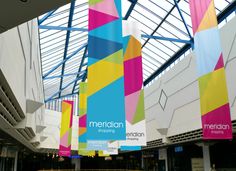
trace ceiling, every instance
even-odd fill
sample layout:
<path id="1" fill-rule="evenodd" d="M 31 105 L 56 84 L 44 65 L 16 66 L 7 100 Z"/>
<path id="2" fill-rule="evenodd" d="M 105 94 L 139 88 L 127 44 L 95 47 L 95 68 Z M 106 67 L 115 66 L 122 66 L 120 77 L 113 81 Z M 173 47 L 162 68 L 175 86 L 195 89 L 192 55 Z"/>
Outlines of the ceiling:
<path id="1" fill-rule="evenodd" d="M 44 82 L 45 98 L 46 102 L 56 99 L 76 95 L 79 91 L 79 82 L 85 81 L 87 73 L 87 60 L 88 16 L 88 0 L 76 0 L 71 3 L 47 13 L 39 17 L 39 30 L 43 78 Z M 142 48 L 144 85 L 148 85 L 163 74 L 163 71 L 168 70 L 186 55 L 191 52 L 191 48 L 193 43 L 192 32 L 192 28 L 188 0 L 122 0 L 122 14 L 124 20 L 136 21 L 140 24 L 140 28 L 142 32 Z M 236 3 L 235 0 L 216 0 L 215 4 L 219 22 L 229 15 L 230 10 L 235 10 Z"/>
<path id="2" fill-rule="evenodd" d="M 70 0 L 4 0 L 0 2 L 0 33 L 1 33 L 32 19 L 46 12 L 64 5 L 72 1 Z"/>

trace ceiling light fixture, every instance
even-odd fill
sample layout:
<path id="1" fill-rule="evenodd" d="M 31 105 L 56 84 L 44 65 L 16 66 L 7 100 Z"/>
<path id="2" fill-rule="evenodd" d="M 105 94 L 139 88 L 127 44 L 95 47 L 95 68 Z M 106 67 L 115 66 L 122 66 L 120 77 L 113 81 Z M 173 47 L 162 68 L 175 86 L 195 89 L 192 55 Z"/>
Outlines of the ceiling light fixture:
<path id="1" fill-rule="evenodd" d="M 19 0 L 23 3 L 27 3 L 31 0 Z"/>

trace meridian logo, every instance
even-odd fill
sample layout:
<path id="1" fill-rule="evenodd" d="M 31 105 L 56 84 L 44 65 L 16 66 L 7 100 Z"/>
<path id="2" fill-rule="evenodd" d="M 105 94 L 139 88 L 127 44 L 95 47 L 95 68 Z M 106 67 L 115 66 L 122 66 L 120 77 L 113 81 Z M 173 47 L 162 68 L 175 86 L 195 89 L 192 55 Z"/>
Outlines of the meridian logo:
<path id="1" fill-rule="evenodd" d="M 129 137 L 144 137 L 145 136 L 144 133 L 134 132 L 129 132 L 131 133 L 126 133 L 126 136 Z"/>
<path id="2" fill-rule="evenodd" d="M 204 129 L 216 130 L 214 129 L 219 130 L 229 130 L 230 128 L 231 127 L 227 124 L 204 124 Z"/>
<path id="3" fill-rule="evenodd" d="M 89 127 L 102 128 L 124 128 L 124 124 L 121 122 L 108 121 L 102 122 L 98 122 L 90 121 L 89 123 Z"/>

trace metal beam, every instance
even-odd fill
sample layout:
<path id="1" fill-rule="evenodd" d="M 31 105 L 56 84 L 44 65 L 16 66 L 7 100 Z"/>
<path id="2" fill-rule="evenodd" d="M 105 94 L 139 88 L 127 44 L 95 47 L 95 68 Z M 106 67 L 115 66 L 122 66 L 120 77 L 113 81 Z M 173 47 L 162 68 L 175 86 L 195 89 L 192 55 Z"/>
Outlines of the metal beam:
<path id="1" fill-rule="evenodd" d="M 77 31 L 84 32 L 88 32 L 88 29 L 84 28 L 80 28 L 68 27 L 54 26 L 40 25 L 39 24 L 39 29 L 53 30 L 68 31 Z"/>
<path id="2" fill-rule="evenodd" d="M 53 98 L 48 100 L 47 102 L 45 100 L 45 103 L 53 101 L 53 100 L 57 100 L 63 98 L 70 97 L 76 95 L 78 95 L 79 92 L 74 92 L 76 93 L 72 93 L 70 94 L 64 95 L 60 97 Z"/>
<path id="3" fill-rule="evenodd" d="M 160 23 L 152 33 L 151 35 L 154 35 L 158 29 L 159 29 L 166 19 L 171 13 L 174 9 L 175 8 L 175 4 L 165 16 Z M 142 48 L 147 44 L 150 39 L 149 37 L 142 46 Z M 178 3 L 181 1 L 179 0 L 176 2 Z"/>
<path id="4" fill-rule="evenodd" d="M 150 76 L 144 81 L 144 86 L 145 86 L 155 78 L 168 67 L 173 63 L 182 55 L 188 50 L 191 48 L 191 44 L 186 44 L 185 46 L 176 53 L 168 60 Z"/>
<path id="5" fill-rule="evenodd" d="M 45 100 L 45 103 L 49 101 L 55 97 L 56 95 L 60 94 L 62 94 L 60 93 L 72 84 L 77 81 L 81 79 L 80 77 L 78 78 L 77 78 L 69 83 L 65 86 L 61 88 L 58 92 L 54 93 L 51 97 Z M 59 98 L 61 97 L 59 96 L 58 96 Z"/>
<path id="6" fill-rule="evenodd" d="M 236 1 L 234 0 L 231 4 L 224 9 L 225 10 L 221 12 L 217 17 L 219 24 L 221 22 L 226 18 L 232 13 L 236 10 Z"/>
<path id="7" fill-rule="evenodd" d="M 180 9 L 178 4 L 176 0 L 174 0 L 175 5 L 178 11 L 183 22 L 188 34 L 190 39 L 192 39 L 192 37 L 189 30 L 185 20 Z"/>
<path id="8" fill-rule="evenodd" d="M 64 74 L 64 76 L 65 77 L 79 75 L 77 74 L 85 73 L 85 71 L 82 71 L 80 72 L 67 74 Z M 53 76 L 44 78 L 44 80 L 55 79 L 55 78 L 59 78 L 63 77 L 62 75 L 56 75 L 58 76 Z"/>
<path id="9" fill-rule="evenodd" d="M 83 56 L 81 60 L 81 61 L 78 71 L 79 75 L 78 73 L 76 78 L 80 77 L 80 73 L 83 66 L 84 60 L 86 56 L 88 47 L 88 44 L 85 48 Z M 74 84 L 72 91 L 73 94 L 75 89 L 75 88 L 77 84 L 77 80 Z M 83 74 L 86 74 L 86 70 L 85 73 Z"/>
<path id="10" fill-rule="evenodd" d="M 136 4 L 138 0 L 127 0 L 131 2 L 131 4 L 124 18 L 122 19 L 127 20 L 128 19 Z"/>
<path id="11" fill-rule="evenodd" d="M 72 0 L 70 8 L 69 17 L 68 19 L 68 23 L 67 27 L 70 28 L 72 27 L 73 16 L 74 14 L 75 4 L 75 0 Z M 72 32 L 68 31 L 67 31 L 65 43 L 65 47 L 63 60 L 66 59 L 68 48 L 69 44 L 70 34 Z M 60 81 L 59 94 L 59 98 L 61 94 L 61 92 L 63 81 L 63 76 Z M 65 63 L 63 63 L 62 66 L 61 74 L 62 76 L 64 75 Z"/>
<path id="12" fill-rule="evenodd" d="M 150 76 L 144 81 L 144 86 L 145 86 L 149 83 L 155 78 L 168 67 L 172 64 L 186 52 L 191 48 L 191 46 L 190 44 L 186 44 L 175 54 L 159 68 Z M 236 10 L 236 1 L 234 1 L 223 11 L 217 16 L 218 23 L 220 23 L 226 18 L 233 12 Z"/>
<path id="13" fill-rule="evenodd" d="M 83 45 L 81 47 L 75 51 L 70 55 L 64 59 L 63 60 L 63 61 L 58 64 L 49 71 L 44 75 L 43 74 L 43 79 L 44 79 L 59 67 L 62 65 L 71 58 L 83 49 L 87 44 L 87 43 Z"/>
<path id="14" fill-rule="evenodd" d="M 40 25 L 54 13 L 57 9 L 56 9 L 54 10 L 53 10 L 44 15 L 44 17 L 38 20 L 38 25 Z"/>
<path id="15" fill-rule="evenodd" d="M 143 38 L 156 39 L 165 41 L 169 41 L 181 43 L 187 44 L 185 43 L 189 44 L 192 44 L 191 40 L 186 40 L 180 39 L 170 38 L 158 36 L 148 35 L 142 35 Z"/>
<path id="16" fill-rule="evenodd" d="M 83 83 L 86 79 L 87 77 L 88 68 L 86 68 L 86 72 L 83 77 L 82 79 Z"/>

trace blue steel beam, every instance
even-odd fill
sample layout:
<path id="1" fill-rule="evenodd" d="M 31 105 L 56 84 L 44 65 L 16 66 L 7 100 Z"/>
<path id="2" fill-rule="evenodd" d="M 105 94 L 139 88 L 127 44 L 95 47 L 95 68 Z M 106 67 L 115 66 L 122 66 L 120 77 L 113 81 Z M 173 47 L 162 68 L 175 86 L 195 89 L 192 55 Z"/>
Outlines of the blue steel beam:
<path id="1" fill-rule="evenodd" d="M 84 28 L 80 28 L 68 27 L 54 26 L 40 25 L 39 24 L 39 29 L 53 30 L 68 31 L 75 31 L 88 32 L 88 29 Z"/>
<path id="2" fill-rule="evenodd" d="M 138 0 L 127 0 L 131 2 L 131 4 L 124 18 L 122 19 L 127 20 L 128 19 L 136 4 Z"/>
<path id="3" fill-rule="evenodd" d="M 223 21 L 226 17 L 228 17 L 231 13 L 236 12 L 236 1 L 234 0 L 229 6 L 224 9 L 224 11 L 223 11 L 217 16 L 218 20 L 219 23 Z"/>
<path id="4" fill-rule="evenodd" d="M 54 13 L 57 9 L 56 9 L 54 10 L 53 10 L 44 15 L 44 17 L 38 20 L 38 25 L 40 25 Z"/>
<path id="5" fill-rule="evenodd" d="M 161 73 L 168 67 L 172 64 L 178 59 L 186 52 L 191 48 L 191 46 L 190 44 L 186 44 L 175 54 L 165 63 L 159 68 L 150 76 L 144 81 L 144 86 L 145 86 L 149 83 Z M 233 12 L 236 10 L 236 1 L 234 1 L 223 11 L 217 16 L 218 23 L 220 23 L 225 19 Z"/>
<path id="6" fill-rule="evenodd" d="M 53 98 L 51 99 L 44 103 L 50 102 L 54 100 L 55 100 L 63 98 L 72 97 L 70 96 L 78 95 L 79 92 L 74 92 L 76 93 L 72 93 L 70 94 L 64 95 L 60 97 Z"/>
<path id="7" fill-rule="evenodd" d="M 87 32 L 88 30 L 89 29 L 81 28 L 70 28 L 66 27 L 54 26 L 48 26 L 42 25 L 38 27 L 41 29 L 57 30 L 72 31 L 76 31 Z M 143 39 L 144 38 L 157 39 L 163 40 L 176 42 L 183 43 L 191 43 L 190 41 L 186 40 L 179 39 L 169 38 L 157 36 L 148 35 L 142 34 Z"/>
<path id="8" fill-rule="evenodd" d="M 64 59 L 63 60 L 63 61 L 58 64 L 49 71 L 44 75 L 43 74 L 43 79 L 44 79 L 59 67 L 62 65 L 71 58 L 79 52 L 84 48 L 86 48 L 84 47 L 88 44 L 87 43 L 83 45 L 81 47 L 75 51 L 70 55 Z"/>
<path id="9" fill-rule="evenodd" d="M 192 37 L 189 30 L 185 20 L 180 9 L 178 4 L 176 0 L 174 0 L 175 5 L 178 11 L 183 22 L 188 34 L 190 39 L 192 39 Z"/>
<path id="10" fill-rule="evenodd" d="M 61 88 L 58 92 L 54 93 L 51 97 L 45 100 L 45 103 L 49 101 L 55 97 L 56 95 L 61 94 L 61 92 L 74 83 L 81 79 L 80 77 L 78 78 L 77 78 L 70 82 L 65 86 Z M 61 96 L 58 96 L 59 99 Z"/>
<path id="11" fill-rule="evenodd" d="M 85 59 L 87 52 L 88 46 L 88 44 L 85 48 L 83 56 L 81 60 L 81 61 L 78 71 L 79 75 L 78 73 L 76 78 L 80 77 L 80 73 L 84 63 L 84 59 Z M 75 88 L 77 84 L 77 80 L 74 84 L 72 91 L 73 94 L 75 89 Z M 87 72 L 83 73 L 86 74 L 86 73 Z"/>
<path id="12" fill-rule="evenodd" d="M 184 44 L 188 43 L 186 44 L 192 44 L 191 40 L 186 40 L 180 39 L 170 38 L 158 36 L 156 36 L 150 35 L 152 36 L 148 35 L 142 35 L 143 38 L 156 39 L 160 40 L 169 41 L 181 43 L 186 43 Z"/>
<path id="13" fill-rule="evenodd" d="M 185 46 L 176 53 L 168 60 L 160 67 L 150 76 L 144 81 L 144 86 L 145 86 L 155 78 L 162 72 L 167 68 L 173 63 L 182 55 L 188 50 L 191 48 L 191 44 L 186 44 Z"/>
<path id="14" fill-rule="evenodd" d="M 151 36 L 155 34 L 158 29 L 159 29 L 166 19 L 171 13 L 174 9 L 175 8 L 175 4 L 165 16 L 155 29 L 152 33 Z M 142 46 L 142 48 L 145 46 L 150 39 L 149 37 Z M 179 0 L 176 2 L 178 3 L 181 1 Z"/>
<path id="15" fill-rule="evenodd" d="M 80 74 L 86 73 L 84 72 L 86 71 L 81 71 L 81 72 L 66 74 L 64 74 L 64 77 L 73 76 Z M 44 78 L 44 80 L 55 79 L 56 78 L 60 78 L 63 76 L 61 75 L 56 75 L 58 76 L 53 76 Z"/>
<path id="16" fill-rule="evenodd" d="M 72 0 L 70 8 L 69 16 L 68 21 L 68 23 L 67 27 L 70 28 L 72 27 L 73 16 L 75 7 L 75 0 Z M 70 37 L 70 33 L 72 32 L 68 31 L 67 31 L 65 43 L 65 47 L 63 60 L 66 59 L 68 49 Z M 61 96 L 61 92 L 63 81 L 63 76 L 60 81 L 59 93 L 59 97 Z M 61 74 L 62 76 L 64 75 L 65 63 L 63 63 L 62 66 Z"/>
<path id="17" fill-rule="evenodd" d="M 83 64 L 83 66 L 87 66 L 88 64 L 88 62 L 87 62 Z"/>
<path id="18" fill-rule="evenodd" d="M 82 79 L 83 83 L 86 79 L 87 77 L 87 71 L 88 69 L 86 67 L 86 72 L 85 72 L 83 77 Z"/>

